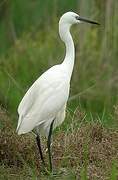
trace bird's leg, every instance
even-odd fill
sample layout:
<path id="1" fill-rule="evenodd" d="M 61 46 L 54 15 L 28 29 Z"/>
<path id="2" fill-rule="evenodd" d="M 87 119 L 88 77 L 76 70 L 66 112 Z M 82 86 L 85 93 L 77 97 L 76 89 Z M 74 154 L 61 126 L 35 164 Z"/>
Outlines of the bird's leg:
<path id="1" fill-rule="evenodd" d="M 49 132 L 47 144 L 48 150 L 49 162 L 50 168 L 50 172 L 52 172 L 52 160 L 51 151 L 50 146 L 51 148 L 51 138 L 53 127 L 54 119 L 51 123 Z"/>
<path id="2" fill-rule="evenodd" d="M 37 144 L 39 151 L 41 160 L 43 165 L 45 166 L 45 161 L 44 160 L 42 151 L 41 146 L 40 136 L 38 135 L 37 134 L 36 139 Z"/>

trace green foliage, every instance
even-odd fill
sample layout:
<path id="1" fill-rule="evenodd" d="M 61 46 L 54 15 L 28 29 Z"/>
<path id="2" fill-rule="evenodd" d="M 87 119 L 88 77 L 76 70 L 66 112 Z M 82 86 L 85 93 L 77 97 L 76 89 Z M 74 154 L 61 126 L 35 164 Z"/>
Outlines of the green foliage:
<path id="1" fill-rule="evenodd" d="M 112 166 L 111 175 L 110 179 L 113 180 L 117 180 L 118 176 L 117 166 L 118 168 L 118 166 L 116 161 L 113 161 Z"/>
<path id="2" fill-rule="evenodd" d="M 54 64 L 61 63 L 64 56 L 64 47 L 59 38 L 58 33 L 58 16 L 71 7 L 75 11 L 77 7 L 77 2 L 69 1 L 70 2 L 60 1 L 51 1 L 42 2 L 36 1 L 25 1 L 22 7 L 23 1 L 14 1 L 10 4 L 11 10 L 10 12 L 17 36 L 14 44 L 10 48 L 3 52 L 0 58 L 0 62 L 1 66 L 0 71 L 0 80 L 1 84 L 0 95 L 0 100 L 3 106 L 10 110 L 10 112 L 15 113 L 18 105 L 22 97 L 30 86 L 43 72 Z M 95 5 L 91 0 L 91 10 L 88 8 L 90 4 L 86 3 L 80 1 L 79 9 L 87 14 L 100 22 L 102 26 L 91 26 L 83 23 L 79 28 L 75 27 L 72 28 L 72 32 L 76 47 L 76 59 L 71 86 L 71 96 L 73 100 L 70 97 L 69 108 L 73 109 L 80 104 L 83 109 L 92 114 L 93 118 L 101 117 L 104 111 L 104 118 L 109 125 L 112 118 L 109 118 L 113 112 L 113 108 L 117 103 L 117 90 L 118 86 L 117 79 L 117 67 L 118 63 L 117 58 L 118 53 L 117 50 L 117 44 L 118 34 L 116 26 L 116 22 L 118 18 L 116 13 L 115 2 L 111 4 L 114 8 L 114 15 L 111 22 L 112 11 L 108 2 L 106 4 L 106 8 L 104 12 L 104 8 L 98 1 Z M 3 45 L 8 42 L 4 38 L 3 27 L 4 23 L 2 21 L 1 26 L 1 33 Z M 43 11 L 45 7 L 49 7 L 47 12 Z M 78 95 L 73 98 L 77 93 Z"/>

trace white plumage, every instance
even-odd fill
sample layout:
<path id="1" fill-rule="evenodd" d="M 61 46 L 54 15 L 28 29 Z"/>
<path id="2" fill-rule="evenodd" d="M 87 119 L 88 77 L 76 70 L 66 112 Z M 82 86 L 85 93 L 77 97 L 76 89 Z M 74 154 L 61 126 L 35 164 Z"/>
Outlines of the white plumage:
<path id="1" fill-rule="evenodd" d="M 54 128 L 62 123 L 65 117 L 65 113 L 67 101 L 69 96 L 70 82 L 71 77 L 73 69 L 75 56 L 75 52 L 74 45 L 72 37 L 70 33 L 70 28 L 72 24 L 76 24 L 81 22 L 82 21 L 89 22 L 87 23 L 99 24 L 81 17 L 77 14 L 73 12 L 67 12 L 60 18 L 59 25 L 59 33 L 62 40 L 65 44 L 66 48 L 66 53 L 64 61 L 60 64 L 52 67 L 39 77 L 30 88 L 25 95 L 22 100 L 18 108 L 19 119 L 17 129 L 18 134 L 23 134 L 33 130 L 36 126 L 39 130 L 39 132 L 41 132 L 46 136 L 48 136 L 51 123 L 54 119 L 54 124 L 53 128 Z"/>
<path id="2" fill-rule="evenodd" d="M 18 134 L 23 134 L 31 131 L 36 127 L 40 130 L 38 131 L 42 133 L 47 137 L 48 137 L 50 125 L 54 119 L 54 123 L 53 128 L 54 128 L 62 123 L 65 117 L 66 105 L 69 95 L 70 84 L 70 80 L 73 68 L 74 62 L 74 56 L 75 54 L 73 41 L 69 31 L 70 27 L 73 23 L 77 23 L 79 21 L 74 17 L 78 16 L 78 15 L 72 12 L 68 12 L 63 15 L 60 20 L 59 25 L 59 31 L 61 39 L 65 42 L 66 46 L 66 54 L 65 59 L 62 64 L 57 65 L 52 67 L 39 77 L 30 88 L 25 95 L 22 100 L 18 108 L 19 119 L 17 129 Z"/>
<path id="3" fill-rule="evenodd" d="M 32 130 L 36 127 L 39 127 L 39 131 L 43 132 L 47 137 L 50 125 L 53 119 L 55 119 L 54 126 L 55 127 L 59 124 L 64 120 L 65 114 L 66 103 L 68 98 L 69 92 L 69 81 L 68 74 L 64 73 L 63 66 L 64 65 L 58 65 L 51 68 L 47 71 L 38 79 L 37 79 L 27 92 L 21 102 L 18 108 L 19 117 L 18 126 L 17 128 L 18 134 L 23 134 L 28 132 Z"/>

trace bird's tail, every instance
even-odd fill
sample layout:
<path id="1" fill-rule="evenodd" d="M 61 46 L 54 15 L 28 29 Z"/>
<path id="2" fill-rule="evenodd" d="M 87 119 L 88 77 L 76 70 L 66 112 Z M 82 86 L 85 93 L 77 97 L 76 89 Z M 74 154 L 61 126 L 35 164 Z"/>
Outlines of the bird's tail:
<path id="1" fill-rule="evenodd" d="M 17 131 L 15 132 L 19 134 L 19 130 L 22 122 L 22 116 L 19 116 L 18 123 L 16 130 Z"/>

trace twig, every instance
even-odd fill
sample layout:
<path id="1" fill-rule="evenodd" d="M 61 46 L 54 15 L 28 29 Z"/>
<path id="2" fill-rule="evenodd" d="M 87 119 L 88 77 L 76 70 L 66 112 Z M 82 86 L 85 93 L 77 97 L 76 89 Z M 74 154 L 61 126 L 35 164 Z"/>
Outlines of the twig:
<path id="1" fill-rule="evenodd" d="M 96 84 L 93 85 L 89 87 L 83 91 L 79 93 L 77 93 L 77 94 L 72 96 L 72 97 L 69 98 L 69 102 L 84 94 L 85 93 L 96 86 Z"/>
<path id="2" fill-rule="evenodd" d="M 12 81 L 19 90 L 23 93 L 24 92 L 22 88 L 21 88 L 17 82 L 11 75 L 8 71 L 4 70 L 4 71 L 6 74 Z"/>

